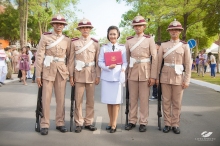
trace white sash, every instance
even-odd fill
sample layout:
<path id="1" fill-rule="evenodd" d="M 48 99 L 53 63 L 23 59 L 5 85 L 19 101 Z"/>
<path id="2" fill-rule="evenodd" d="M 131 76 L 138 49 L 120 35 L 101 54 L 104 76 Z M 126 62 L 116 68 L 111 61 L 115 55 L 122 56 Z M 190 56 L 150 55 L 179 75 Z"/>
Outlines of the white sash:
<path id="1" fill-rule="evenodd" d="M 141 44 L 142 41 L 143 43 L 143 41 L 145 38 L 146 37 L 142 37 L 130 50 L 131 53 L 135 48 Z"/>
<path id="2" fill-rule="evenodd" d="M 63 34 L 61 37 L 54 42 L 52 43 L 48 46 L 46 46 L 46 49 L 49 49 L 55 46 L 65 38 L 65 36 Z"/>
<path id="3" fill-rule="evenodd" d="M 168 55 L 179 47 L 184 43 L 180 42 L 178 44 L 166 52 L 163 56 L 163 58 L 167 57 Z"/>
<path id="4" fill-rule="evenodd" d="M 92 40 L 82 48 L 79 50 L 74 53 L 77 54 L 78 54 L 82 52 L 88 48 L 94 41 Z"/>

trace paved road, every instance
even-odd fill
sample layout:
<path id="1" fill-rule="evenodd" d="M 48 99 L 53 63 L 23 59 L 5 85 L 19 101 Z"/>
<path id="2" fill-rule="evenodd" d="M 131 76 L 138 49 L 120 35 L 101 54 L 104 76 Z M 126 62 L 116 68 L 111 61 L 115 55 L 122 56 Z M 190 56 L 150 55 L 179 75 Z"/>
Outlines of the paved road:
<path id="1" fill-rule="evenodd" d="M 0 146 L 37 146 L 41 145 L 52 146 L 68 145 L 81 146 L 136 146 L 173 146 L 177 145 L 182 146 L 220 146 L 220 93 L 215 91 L 195 84 L 191 84 L 189 89 L 185 91 L 182 104 L 181 125 L 181 134 L 177 135 L 172 132 L 165 134 L 157 129 L 157 117 L 156 113 L 157 101 L 150 102 L 150 112 L 149 121 L 146 133 L 140 133 L 138 130 L 139 125 L 131 131 L 120 130 L 120 126 L 124 126 L 125 116 L 124 114 L 125 104 L 124 102 L 122 110 L 123 114 L 119 114 L 118 125 L 118 130 L 115 134 L 111 134 L 106 131 L 105 127 L 108 123 L 107 106 L 100 102 L 100 86 L 96 86 L 95 105 L 95 114 L 94 125 L 102 127 L 95 132 L 84 130 L 79 134 L 69 132 L 64 134 L 59 132 L 55 129 L 55 102 L 54 95 L 51 101 L 51 123 L 48 136 L 42 136 L 34 131 L 36 102 L 37 98 L 37 85 L 28 80 L 28 86 L 21 85 L 18 81 L 6 85 L 0 88 Z M 65 117 L 66 115 L 66 126 L 69 127 L 70 91 L 70 87 L 68 82 L 66 92 L 66 100 L 65 104 L 66 110 Z M 207 138 L 202 138 L 201 133 L 205 131 L 214 133 Z M 82 108 L 85 113 L 85 107 Z M 122 119 L 123 125 L 121 125 L 121 119 Z M 84 106 L 85 106 L 85 99 L 84 101 Z"/>

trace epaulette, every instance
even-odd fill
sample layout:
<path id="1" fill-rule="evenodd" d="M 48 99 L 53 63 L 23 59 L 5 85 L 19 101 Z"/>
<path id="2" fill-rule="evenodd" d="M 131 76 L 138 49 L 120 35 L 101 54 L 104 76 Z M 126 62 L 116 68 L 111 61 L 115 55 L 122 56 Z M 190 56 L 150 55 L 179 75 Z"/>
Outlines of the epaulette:
<path id="1" fill-rule="evenodd" d="M 188 43 L 182 40 L 179 41 L 183 43 L 183 44 L 187 44 Z"/>
<path id="2" fill-rule="evenodd" d="M 52 34 L 52 32 L 45 32 L 42 34 L 47 35 Z"/>
<path id="3" fill-rule="evenodd" d="M 76 38 L 72 38 L 71 41 L 75 41 L 79 39 L 78 37 L 74 37 Z"/>
<path id="4" fill-rule="evenodd" d="M 144 34 L 143 36 L 147 38 L 150 38 L 152 36 Z"/>
<path id="5" fill-rule="evenodd" d="M 134 38 L 134 36 L 130 36 L 126 38 L 128 40 Z"/>
<path id="6" fill-rule="evenodd" d="M 117 44 L 120 46 L 124 46 L 124 44 Z"/>
<path id="7" fill-rule="evenodd" d="M 91 38 L 93 41 L 98 43 L 98 40 L 97 40 L 93 38 Z"/>

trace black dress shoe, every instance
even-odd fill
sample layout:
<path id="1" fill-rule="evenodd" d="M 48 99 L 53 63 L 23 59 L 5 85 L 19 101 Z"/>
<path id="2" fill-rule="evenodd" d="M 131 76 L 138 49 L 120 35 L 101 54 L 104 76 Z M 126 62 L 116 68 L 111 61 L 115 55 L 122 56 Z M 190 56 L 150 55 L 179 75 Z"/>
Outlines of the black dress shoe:
<path id="1" fill-rule="evenodd" d="M 111 126 L 106 126 L 106 130 L 111 130 Z"/>
<path id="2" fill-rule="evenodd" d="M 96 131 L 98 129 L 94 126 L 92 125 L 88 125 L 84 127 L 86 128 L 84 129 L 87 129 L 91 131 Z"/>
<path id="3" fill-rule="evenodd" d="M 139 127 L 139 132 L 146 132 L 147 128 L 146 130 L 146 125 L 142 125 L 142 123 Z"/>
<path id="4" fill-rule="evenodd" d="M 163 130 L 164 133 L 168 133 L 171 129 L 171 127 L 169 126 L 165 126 L 163 129 Z"/>
<path id="5" fill-rule="evenodd" d="M 125 130 L 130 130 L 134 128 L 135 126 L 136 128 L 136 125 L 131 123 L 129 123 L 129 124 L 125 126 Z"/>
<path id="6" fill-rule="evenodd" d="M 117 127 L 114 129 L 111 128 L 110 130 L 110 133 L 115 133 L 117 128 Z"/>
<path id="7" fill-rule="evenodd" d="M 41 128 L 40 132 L 42 136 L 43 135 L 47 135 L 48 133 L 48 128 Z"/>
<path id="8" fill-rule="evenodd" d="M 76 126 L 75 132 L 78 133 L 80 133 L 82 130 L 82 126 Z"/>
<path id="9" fill-rule="evenodd" d="M 63 133 L 67 132 L 68 131 L 66 127 L 64 126 L 57 126 L 56 129 Z"/>
<path id="10" fill-rule="evenodd" d="M 180 130 L 179 127 L 172 127 L 173 132 L 176 134 L 180 134 Z"/>
<path id="11" fill-rule="evenodd" d="M 1 82 L 0 83 L 3 85 L 5 85 L 5 83 Z"/>

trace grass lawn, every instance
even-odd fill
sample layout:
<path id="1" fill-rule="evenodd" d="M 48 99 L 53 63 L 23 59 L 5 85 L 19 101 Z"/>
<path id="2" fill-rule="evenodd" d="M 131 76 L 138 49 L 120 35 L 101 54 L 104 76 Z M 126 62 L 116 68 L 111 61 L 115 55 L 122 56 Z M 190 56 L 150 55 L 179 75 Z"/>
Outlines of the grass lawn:
<path id="1" fill-rule="evenodd" d="M 191 78 L 198 80 L 199 80 L 207 82 L 214 84 L 220 85 L 220 74 L 218 73 L 216 73 L 216 77 L 215 78 L 211 78 L 211 77 L 210 73 L 205 73 L 203 78 L 200 73 L 200 76 L 197 76 L 199 75 L 195 72 L 192 72 L 191 74 Z"/>

